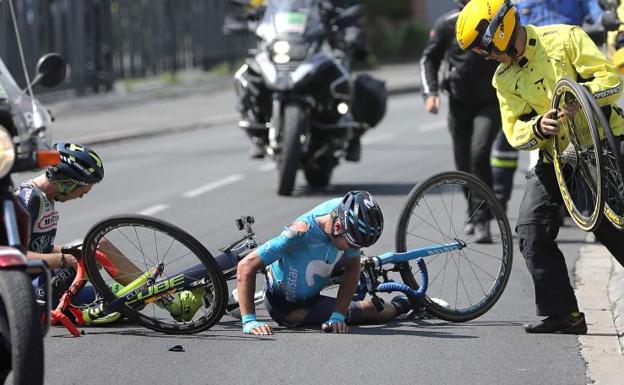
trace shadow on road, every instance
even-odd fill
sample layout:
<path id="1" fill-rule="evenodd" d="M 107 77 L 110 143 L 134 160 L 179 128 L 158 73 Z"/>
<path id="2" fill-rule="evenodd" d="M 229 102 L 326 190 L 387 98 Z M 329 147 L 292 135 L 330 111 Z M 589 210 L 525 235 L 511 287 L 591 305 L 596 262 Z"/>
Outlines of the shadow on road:
<path id="1" fill-rule="evenodd" d="M 324 189 L 317 189 L 307 186 L 299 188 L 295 193 L 296 195 L 315 196 L 333 196 L 343 195 L 346 191 L 361 190 L 369 191 L 372 195 L 382 196 L 399 195 L 407 195 L 418 182 L 408 183 L 373 183 L 343 184 L 333 184 Z"/>

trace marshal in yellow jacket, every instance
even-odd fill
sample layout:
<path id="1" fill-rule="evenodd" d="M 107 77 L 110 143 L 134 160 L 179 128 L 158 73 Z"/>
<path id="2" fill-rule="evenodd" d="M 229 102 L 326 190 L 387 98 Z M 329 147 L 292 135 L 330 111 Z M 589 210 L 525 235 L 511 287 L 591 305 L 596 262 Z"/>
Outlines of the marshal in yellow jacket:
<path id="1" fill-rule="evenodd" d="M 567 77 L 590 89 L 599 106 L 608 106 L 602 110 L 610 121 L 611 127 L 615 135 L 624 134 L 624 117 L 620 108 L 615 105 L 622 91 L 621 81 L 613 65 L 598 49 L 589 37 L 579 27 L 564 25 L 555 25 L 539 27 L 526 25 L 527 39 L 523 58 L 513 63 L 502 63 L 497 69 L 492 82 L 497 91 L 501 112 L 503 130 L 510 144 L 515 148 L 523 150 L 543 149 L 550 153 L 548 138 L 543 136 L 539 130 L 539 121 L 544 113 L 550 110 L 554 87 L 557 81 L 563 77 Z"/>

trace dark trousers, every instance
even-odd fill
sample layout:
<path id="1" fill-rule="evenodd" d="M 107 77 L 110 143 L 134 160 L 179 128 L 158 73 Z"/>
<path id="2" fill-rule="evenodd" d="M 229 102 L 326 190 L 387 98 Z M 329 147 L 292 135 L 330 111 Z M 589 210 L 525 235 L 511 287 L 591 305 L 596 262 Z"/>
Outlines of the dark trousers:
<path id="1" fill-rule="evenodd" d="M 535 292 L 535 299 L 538 316 L 559 316 L 578 311 L 578 304 L 568 276 L 567 268 L 564 257 L 557 244 L 556 239 L 560 228 L 559 209 L 563 203 L 552 164 L 544 163 L 540 161 L 527 177 L 527 183 L 520 209 L 516 230 L 518 234 L 520 250 L 524 257 L 529 271 L 533 279 Z M 624 242 L 621 241 L 623 235 L 605 219 L 594 232 L 596 237 L 610 252 L 624 267 Z"/>
<path id="2" fill-rule="evenodd" d="M 455 164 L 457 170 L 466 172 L 477 176 L 489 186 L 492 187 L 492 173 L 490 165 L 490 156 L 493 143 L 497 135 L 501 130 L 501 122 L 499 106 L 497 102 L 479 107 L 465 105 L 451 96 L 449 102 L 448 125 L 452 139 Z M 482 203 L 478 199 L 471 203 L 469 210 L 474 221 L 485 220 L 488 213 L 475 213 L 475 209 Z"/>

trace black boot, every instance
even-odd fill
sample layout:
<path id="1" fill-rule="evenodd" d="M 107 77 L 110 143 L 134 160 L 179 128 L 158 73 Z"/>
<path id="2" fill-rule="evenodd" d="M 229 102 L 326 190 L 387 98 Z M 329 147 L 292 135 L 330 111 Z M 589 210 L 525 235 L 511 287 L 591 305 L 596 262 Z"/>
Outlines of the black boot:
<path id="1" fill-rule="evenodd" d="M 348 161 L 356 162 L 360 160 L 361 156 L 361 149 L 360 136 L 356 134 L 349 142 L 345 159 Z"/>
<path id="2" fill-rule="evenodd" d="M 574 315 L 552 316 L 547 318 L 536 324 L 529 325 L 524 328 L 527 333 L 550 333 L 583 335 L 587 333 L 587 326 L 583 312 Z"/>
<path id="3" fill-rule="evenodd" d="M 253 137 L 251 139 L 251 146 L 249 152 L 249 154 L 250 158 L 255 159 L 260 159 L 264 158 L 265 151 L 264 150 L 264 145 L 261 139 Z"/>

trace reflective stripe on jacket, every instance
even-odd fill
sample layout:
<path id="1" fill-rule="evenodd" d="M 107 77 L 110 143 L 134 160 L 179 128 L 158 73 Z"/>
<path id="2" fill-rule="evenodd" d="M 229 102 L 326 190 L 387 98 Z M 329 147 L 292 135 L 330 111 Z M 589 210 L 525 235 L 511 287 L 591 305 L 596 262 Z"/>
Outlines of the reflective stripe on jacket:
<path id="1" fill-rule="evenodd" d="M 538 128 L 540 117 L 551 108 L 552 95 L 556 82 L 563 77 L 567 77 L 588 88 L 592 93 L 599 106 L 605 106 L 607 116 L 610 120 L 612 130 L 617 135 L 624 134 L 624 120 L 621 110 L 615 104 L 621 93 L 621 82 L 612 63 L 600 51 L 583 30 L 578 27 L 563 25 L 538 27 L 526 25 L 527 40 L 523 57 L 514 63 L 500 63 L 492 82 L 497 91 L 501 112 L 503 130 L 510 144 L 515 148 L 523 150 L 544 149 L 550 153 L 549 139 L 542 135 Z"/>

